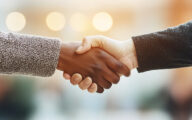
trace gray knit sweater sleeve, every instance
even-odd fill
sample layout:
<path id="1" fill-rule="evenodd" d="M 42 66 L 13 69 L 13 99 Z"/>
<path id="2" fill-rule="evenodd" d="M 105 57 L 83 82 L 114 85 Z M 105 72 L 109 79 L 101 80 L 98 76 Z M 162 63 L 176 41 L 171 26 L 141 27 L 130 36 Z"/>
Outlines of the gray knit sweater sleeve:
<path id="1" fill-rule="evenodd" d="M 60 49 L 60 44 L 61 44 L 59 39 L 49 38 L 37 36 L 27 35 L 23 35 L 15 33 L 4 33 L 0 32 L 0 73 L 7 74 L 24 74 L 38 76 L 46 77 L 50 76 L 54 73 L 57 66 Z"/>

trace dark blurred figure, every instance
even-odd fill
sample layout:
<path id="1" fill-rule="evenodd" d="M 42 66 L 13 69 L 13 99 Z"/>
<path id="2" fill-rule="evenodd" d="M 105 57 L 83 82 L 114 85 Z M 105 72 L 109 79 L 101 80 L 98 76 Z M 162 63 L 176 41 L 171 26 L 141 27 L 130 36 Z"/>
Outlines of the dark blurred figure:
<path id="1" fill-rule="evenodd" d="M 183 69 L 179 69 L 174 71 L 174 77 L 170 87 L 170 98 L 168 103 L 168 109 L 173 117 L 174 120 L 189 120 L 192 112 L 192 68 L 185 68 Z"/>
<path id="2" fill-rule="evenodd" d="M 33 113 L 34 109 L 34 103 L 33 99 L 34 97 L 33 80 L 30 80 L 30 78 L 20 77 L 8 78 L 10 77 L 0 77 L 0 120 L 27 120 L 28 117 Z"/>
<path id="3" fill-rule="evenodd" d="M 173 77 L 174 77 L 170 88 L 170 93 L 168 109 L 174 118 L 172 119 L 177 120 L 189 120 L 190 113 L 191 115 L 192 113 L 192 72 L 192 68 L 182 68 L 184 69 L 180 69 L 176 70 Z M 170 0 L 170 11 L 168 19 L 169 19 L 168 26 L 174 26 L 183 23 L 192 19 L 191 13 L 192 15 L 192 9 L 190 0 Z"/>

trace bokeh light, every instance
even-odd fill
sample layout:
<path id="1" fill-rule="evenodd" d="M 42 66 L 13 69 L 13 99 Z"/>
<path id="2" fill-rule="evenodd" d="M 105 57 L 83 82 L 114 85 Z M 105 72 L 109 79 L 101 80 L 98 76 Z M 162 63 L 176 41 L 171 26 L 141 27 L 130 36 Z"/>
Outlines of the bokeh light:
<path id="1" fill-rule="evenodd" d="M 46 19 L 46 21 L 48 28 L 54 31 L 59 31 L 63 29 L 65 25 L 65 18 L 63 14 L 58 12 L 53 12 L 49 13 Z"/>
<path id="2" fill-rule="evenodd" d="M 71 18 L 70 21 L 70 23 L 71 25 L 74 30 L 82 32 L 88 29 L 88 24 L 89 22 L 87 16 L 84 16 L 86 15 L 79 13 L 74 14 Z"/>
<path id="3" fill-rule="evenodd" d="M 111 16 L 109 16 L 111 15 L 105 12 L 101 12 L 99 13 L 98 13 L 94 16 L 93 21 L 93 26 L 98 30 L 103 32 L 107 31 L 111 28 L 113 24 L 113 20 Z"/>
<path id="4" fill-rule="evenodd" d="M 6 19 L 6 24 L 8 29 L 12 31 L 17 32 L 21 31 L 25 26 L 26 25 L 26 21 L 25 17 L 22 13 L 18 12 L 13 12 L 9 14 L 8 15 Z"/>

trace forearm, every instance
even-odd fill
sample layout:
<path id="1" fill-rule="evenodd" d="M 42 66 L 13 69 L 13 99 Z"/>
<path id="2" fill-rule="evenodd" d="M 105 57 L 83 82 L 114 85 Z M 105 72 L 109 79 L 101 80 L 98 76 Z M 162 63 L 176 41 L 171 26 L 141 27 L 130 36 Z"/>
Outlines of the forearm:
<path id="1" fill-rule="evenodd" d="M 184 24 L 174 28 L 170 28 L 164 31 L 153 33 L 135 37 L 132 38 L 136 49 L 137 58 L 138 62 L 138 72 L 142 72 L 150 70 L 161 69 L 174 68 L 191 66 L 192 64 L 192 22 L 188 22 L 190 23 Z"/>
<path id="2" fill-rule="evenodd" d="M 58 58 L 59 58 L 60 46 L 60 40 L 52 38 L 41 37 L 39 36 L 24 35 L 13 33 L 4 33 L 0 32 L 0 73 L 11 74 L 15 73 L 22 74 L 26 74 L 38 76 L 51 76 L 54 72 L 57 66 Z"/>

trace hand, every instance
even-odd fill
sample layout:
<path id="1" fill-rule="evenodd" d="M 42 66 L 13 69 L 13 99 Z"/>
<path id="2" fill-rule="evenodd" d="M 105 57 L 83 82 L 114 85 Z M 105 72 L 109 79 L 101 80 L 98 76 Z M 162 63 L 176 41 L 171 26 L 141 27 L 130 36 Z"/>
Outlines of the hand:
<path id="1" fill-rule="evenodd" d="M 113 82 L 114 83 L 118 83 L 119 79 L 119 74 L 123 74 L 128 76 L 130 71 L 129 70 L 126 66 L 116 59 L 110 55 L 108 53 L 97 48 L 93 48 L 93 49 L 85 53 L 86 54 L 79 55 L 75 53 L 76 49 L 80 46 L 80 43 L 63 43 L 61 47 L 61 50 L 58 64 L 57 69 L 61 70 L 67 73 L 71 76 L 76 73 L 78 73 L 83 77 L 77 77 L 91 82 L 89 82 L 89 87 L 94 87 L 95 84 L 90 83 L 92 82 L 98 84 L 97 85 L 97 92 L 101 94 L 104 90 L 104 88 L 107 89 L 111 87 Z M 84 84 L 82 80 L 79 84 L 78 82 L 79 85 Z M 88 88 L 83 88 L 86 89 L 90 89 Z"/>
<path id="2" fill-rule="evenodd" d="M 103 36 L 89 36 L 84 38 L 81 46 L 77 49 L 76 53 L 81 54 L 82 54 L 88 51 L 92 48 L 97 47 L 102 49 L 106 51 L 112 55 L 126 65 L 130 70 L 135 68 L 138 67 L 136 52 L 134 44 L 132 39 L 124 41 L 120 41 L 116 40 Z"/>
<path id="3" fill-rule="evenodd" d="M 76 53 L 81 54 L 82 54 L 90 50 L 91 48 L 96 47 L 100 48 L 106 51 L 115 57 L 120 61 L 126 65 L 130 70 L 136 68 L 138 66 L 136 54 L 135 48 L 134 44 L 132 40 L 120 41 L 114 40 L 104 36 L 91 36 L 83 39 L 82 45 L 77 49 Z M 71 77 L 71 76 L 66 73 L 65 72 L 64 76 L 66 79 L 70 79 L 72 82 L 76 80 L 74 79 L 79 79 L 80 82 L 82 79 L 80 74 L 76 74 Z M 85 81 L 86 83 L 86 80 L 82 80 Z"/>

